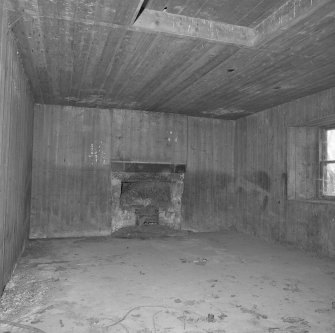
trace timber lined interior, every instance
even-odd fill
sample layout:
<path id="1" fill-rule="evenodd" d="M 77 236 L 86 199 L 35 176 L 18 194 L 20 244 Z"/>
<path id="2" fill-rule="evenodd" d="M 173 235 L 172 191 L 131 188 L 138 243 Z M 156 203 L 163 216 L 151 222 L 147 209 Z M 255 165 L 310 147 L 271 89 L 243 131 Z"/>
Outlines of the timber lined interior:
<path id="1" fill-rule="evenodd" d="M 335 124 L 335 2 L 331 0 L 228 0 L 224 1 L 142 0 L 56 0 L 0 0 L 0 293 L 8 282 L 19 257 L 30 239 L 108 236 L 127 224 L 158 223 L 172 228 L 199 232 L 233 230 L 335 258 L 335 203 L 332 196 L 320 195 L 320 184 L 324 179 L 319 165 L 328 164 L 320 156 L 320 130 Z M 122 202 L 126 186 L 137 195 L 138 206 Z M 159 200 L 159 189 L 169 200 Z M 153 193 L 151 197 L 140 197 L 146 191 Z M 148 180 L 156 189 L 146 188 Z"/>

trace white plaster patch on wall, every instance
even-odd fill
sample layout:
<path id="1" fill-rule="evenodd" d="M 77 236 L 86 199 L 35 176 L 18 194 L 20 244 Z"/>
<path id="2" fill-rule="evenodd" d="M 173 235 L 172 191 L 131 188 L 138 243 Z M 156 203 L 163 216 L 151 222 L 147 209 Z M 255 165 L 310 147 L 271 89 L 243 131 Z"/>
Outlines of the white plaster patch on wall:
<path id="1" fill-rule="evenodd" d="M 100 165 L 107 165 L 109 162 L 106 151 L 104 141 L 100 140 L 96 142 L 92 142 L 89 147 L 89 152 L 88 157 L 91 166 Z"/>

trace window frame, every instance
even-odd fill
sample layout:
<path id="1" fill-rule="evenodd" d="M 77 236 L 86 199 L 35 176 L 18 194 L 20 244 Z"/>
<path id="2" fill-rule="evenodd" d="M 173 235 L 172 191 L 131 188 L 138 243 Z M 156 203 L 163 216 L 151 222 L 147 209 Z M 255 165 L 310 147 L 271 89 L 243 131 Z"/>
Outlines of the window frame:
<path id="1" fill-rule="evenodd" d="M 327 160 L 327 134 L 326 136 L 327 131 L 331 130 L 335 130 L 335 125 L 333 124 L 334 125 L 320 127 L 319 130 L 319 180 L 318 193 L 318 197 L 325 200 L 331 200 L 335 201 L 335 194 L 333 195 L 327 195 L 324 190 L 325 186 L 324 170 L 326 165 L 330 164 L 334 164 L 335 166 L 335 160 Z"/>

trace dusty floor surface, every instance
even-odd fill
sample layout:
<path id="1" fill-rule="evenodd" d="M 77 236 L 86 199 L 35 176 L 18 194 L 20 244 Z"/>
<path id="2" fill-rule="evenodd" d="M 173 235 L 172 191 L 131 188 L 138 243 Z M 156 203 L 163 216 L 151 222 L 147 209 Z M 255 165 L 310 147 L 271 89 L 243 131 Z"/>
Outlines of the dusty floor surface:
<path id="1" fill-rule="evenodd" d="M 335 279 L 335 261 L 328 259 L 322 259 L 294 250 L 270 244 L 237 233 L 218 233 L 194 234 L 182 233 L 167 237 L 140 237 L 131 239 L 101 238 L 32 241 L 21 259 L 13 277 L 6 289 L 0 304 L 0 332 L 91 332 L 140 332 L 144 333 L 173 332 L 199 333 L 204 332 L 250 333 L 271 332 L 278 333 L 335 332 Z"/>

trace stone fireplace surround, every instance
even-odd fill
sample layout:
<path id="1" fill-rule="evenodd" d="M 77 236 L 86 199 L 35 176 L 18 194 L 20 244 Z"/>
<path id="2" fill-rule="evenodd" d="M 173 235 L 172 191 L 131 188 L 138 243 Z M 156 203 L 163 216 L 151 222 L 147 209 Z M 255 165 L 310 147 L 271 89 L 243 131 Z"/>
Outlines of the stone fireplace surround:
<path id="1" fill-rule="evenodd" d="M 113 161 L 111 165 L 111 183 L 112 205 L 112 233 L 123 227 L 136 225 L 137 220 L 135 211 L 141 206 L 144 207 L 152 205 L 159 209 L 159 224 L 167 226 L 176 229 L 181 229 L 182 215 L 182 210 L 181 203 L 184 186 L 184 176 L 186 169 L 186 165 L 178 165 L 161 163 L 124 162 L 118 161 Z M 142 197 L 134 197 L 134 201 L 122 199 L 122 188 L 127 188 L 133 184 L 135 188 L 144 189 L 149 187 L 150 191 L 143 191 Z M 132 199 L 132 196 L 128 194 L 127 197 Z M 152 195 L 145 195 L 152 192 Z M 161 190 L 163 195 L 159 195 Z"/>

